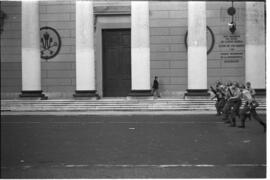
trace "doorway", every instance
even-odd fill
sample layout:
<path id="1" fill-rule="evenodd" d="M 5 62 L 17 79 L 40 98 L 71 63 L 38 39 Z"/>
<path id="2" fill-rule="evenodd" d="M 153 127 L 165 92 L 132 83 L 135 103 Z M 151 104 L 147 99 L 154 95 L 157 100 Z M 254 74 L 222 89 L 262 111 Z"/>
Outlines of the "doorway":
<path id="1" fill-rule="evenodd" d="M 123 97 L 127 96 L 130 92 L 131 88 L 131 34 L 130 29 L 102 29 L 102 46 L 103 68 L 103 97 Z"/>

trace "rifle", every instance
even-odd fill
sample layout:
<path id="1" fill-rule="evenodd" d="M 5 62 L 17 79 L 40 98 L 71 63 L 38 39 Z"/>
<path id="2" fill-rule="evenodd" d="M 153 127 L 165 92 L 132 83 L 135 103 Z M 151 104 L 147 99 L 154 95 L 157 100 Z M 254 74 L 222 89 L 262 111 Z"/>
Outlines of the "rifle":
<path id="1" fill-rule="evenodd" d="M 228 87 L 228 91 L 229 91 L 231 97 L 233 97 L 233 95 L 231 91 L 230 87 Z"/>
<path id="2" fill-rule="evenodd" d="M 211 86 L 210 87 L 211 91 L 216 95 L 217 93 L 215 89 Z"/>
<path id="3" fill-rule="evenodd" d="M 216 95 L 210 99 L 214 99 L 214 98 L 219 96 L 217 96 L 217 92 L 211 85 L 210 87 L 211 91 Z"/>

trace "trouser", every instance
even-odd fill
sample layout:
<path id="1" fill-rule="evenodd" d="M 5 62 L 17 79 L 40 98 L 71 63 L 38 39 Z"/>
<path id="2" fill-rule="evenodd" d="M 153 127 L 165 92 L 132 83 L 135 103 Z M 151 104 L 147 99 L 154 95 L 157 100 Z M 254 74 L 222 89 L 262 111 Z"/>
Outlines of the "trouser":
<path id="1" fill-rule="evenodd" d="M 226 102 L 224 98 L 219 99 L 216 103 L 216 108 L 218 113 L 222 113 L 223 111 L 224 106 Z"/>
<path id="2" fill-rule="evenodd" d="M 241 99 L 234 101 L 230 104 L 232 104 L 231 111 L 231 123 L 234 127 L 236 124 L 236 117 L 237 115 L 240 119 L 240 112 L 239 114 L 241 104 L 241 102 L 242 104 Z"/>
<path id="3" fill-rule="evenodd" d="M 154 89 L 153 87 L 152 93 L 154 97 L 156 93 L 157 98 L 158 97 L 160 97 L 159 89 Z"/>
<path id="4" fill-rule="evenodd" d="M 245 127 L 245 122 L 246 118 L 250 115 L 249 114 L 256 120 L 265 128 L 266 128 L 266 125 L 258 115 L 256 111 L 256 108 L 251 108 L 248 104 L 247 102 L 242 110 L 241 109 L 240 116 L 241 122 L 241 126 Z"/>
<path id="5" fill-rule="evenodd" d="M 215 107 L 218 115 L 219 114 L 220 114 L 219 108 L 218 104 L 219 106 L 220 99 L 217 99 L 216 104 L 215 102 Z"/>
<path id="6" fill-rule="evenodd" d="M 223 120 L 227 120 L 231 111 L 232 103 L 230 101 L 226 101 L 224 106 L 223 109 Z"/>

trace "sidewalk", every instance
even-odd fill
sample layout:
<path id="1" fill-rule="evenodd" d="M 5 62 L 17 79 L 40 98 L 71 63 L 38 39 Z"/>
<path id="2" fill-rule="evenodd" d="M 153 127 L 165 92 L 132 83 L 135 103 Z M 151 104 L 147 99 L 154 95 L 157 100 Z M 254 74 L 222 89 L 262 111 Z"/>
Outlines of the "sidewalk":
<path id="1" fill-rule="evenodd" d="M 62 111 L 48 112 L 50 111 L 45 112 L 35 111 L 36 112 L 31 111 L 27 111 L 17 112 L 5 111 L 7 112 L 1 112 L 2 115 L 46 115 L 63 116 L 67 116 L 92 115 L 109 116 L 132 115 L 179 115 L 213 115 L 213 116 L 217 113 L 214 111 L 129 111 L 131 112 L 123 111 L 85 111 Z M 257 111 L 259 115 L 260 114 L 266 114 L 266 111 Z"/>

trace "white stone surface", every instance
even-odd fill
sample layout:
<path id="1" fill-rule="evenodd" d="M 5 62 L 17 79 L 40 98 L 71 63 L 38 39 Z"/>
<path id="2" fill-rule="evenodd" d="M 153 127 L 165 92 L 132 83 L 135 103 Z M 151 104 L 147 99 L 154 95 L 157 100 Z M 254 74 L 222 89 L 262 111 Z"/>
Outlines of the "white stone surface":
<path id="1" fill-rule="evenodd" d="M 94 23 L 93 6 L 93 2 L 91 1 L 76 1 L 76 90 L 96 90 L 95 83 L 95 67 L 94 46 Z"/>
<path id="2" fill-rule="evenodd" d="M 206 32 L 206 7 L 205 2 L 193 2 L 189 1 L 188 4 L 188 89 L 207 89 L 207 53 Z"/>
<path id="3" fill-rule="evenodd" d="M 25 91 L 37 91 L 41 90 L 41 69 L 40 48 L 40 38 L 39 31 L 40 33 L 39 20 L 39 2 L 37 1 L 22 1 L 22 57 L 22 90 Z"/>
<path id="4" fill-rule="evenodd" d="M 265 27 L 264 6 L 264 2 L 246 2 L 246 38 L 245 55 L 246 59 L 245 64 L 246 62 L 245 69 L 245 80 L 251 82 L 253 88 L 262 88 L 262 89 L 266 88 L 266 69 L 265 34 Z"/>
<path id="5" fill-rule="evenodd" d="M 132 90 L 150 90 L 150 62 L 149 33 L 149 6 L 147 1 L 132 1 L 131 4 L 131 62 L 132 86 Z"/>

